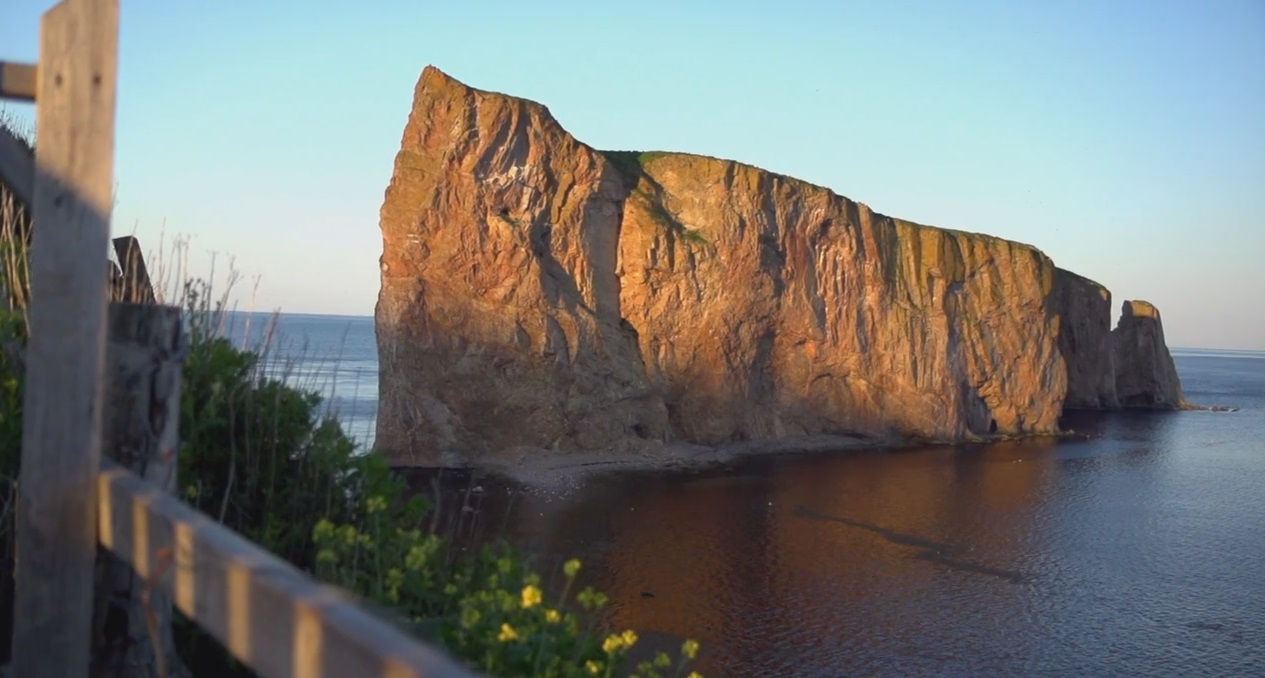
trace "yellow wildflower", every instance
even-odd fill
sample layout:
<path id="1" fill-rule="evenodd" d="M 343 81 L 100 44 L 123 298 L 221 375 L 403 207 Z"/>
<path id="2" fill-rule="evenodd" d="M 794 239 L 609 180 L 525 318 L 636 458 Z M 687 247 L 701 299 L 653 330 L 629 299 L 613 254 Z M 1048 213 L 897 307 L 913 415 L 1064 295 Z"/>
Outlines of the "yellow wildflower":
<path id="1" fill-rule="evenodd" d="M 321 519 L 314 528 L 314 539 L 318 541 L 329 538 L 335 534 L 335 527 L 333 523 L 327 519 Z"/>
<path id="2" fill-rule="evenodd" d="M 561 620 L 561 615 L 559 611 L 554 609 L 548 609 L 545 614 L 545 618 L 548 623 L 553 624 L 559 623 Z"/>
<path id="3" fill-rule="evenodd" d="M 522 596 L 522 608 L 529 609 L 541 603 L 542 599 L 542 593 L 540 589 L 533 585 L 528 585 L 522 589 L 521 598 Z"/>
<path id="4" fill-rule="evenodd" d="M 613 654 L 619 651 L 623 646 L 623 638 L 618 634 L 613 634 L 605 639 L 602 647 L 604 652 L 608 654 Z"/>
<path id="5" fill-rule="evenodd" d="M 428 559 L 428 555 L 426 549 L 421 545 L 413 545 L 409 550 L 405 558 L 405 568 L 416 572 L 421 569 L 426 563 Z"/>
<path id="6" fill-rule="evenodd" d="M 702 674 L 696 671 L 692 671 L 687 677 L 688 678 L 703 678 Z"/>
<path id="7" fill-rule="evenodd" d="M 682 654 L 689 659 L 695 659 L 697 655 L 700 646 L 697 640 L 688 639 L 683 643 L 682 650 Z"/>
<path id="8" fill-rule="evenodd" d="M 359 536 L 357 531 L 354 526 L 348 525 L 344 525 L 339 531 L 339 535 L 349 547 L 356 545 Z"/>
<path id="9" fill-rule="evenodd" d="M 497 639 L 501 642 L 508 642 L 517 640 L 519 636 L 514 628 L 509 623 L 503 623 Z"/>
<path id="10" fill-rule="evenodd" d="M 598 675 L 602 670 L 602 663 L 592 660 L 588 660 L 585 665 L 590 674 L 594 675 Z"/>
<path id="11" fill-rule="evenodd" d="M 637 642 L 638 638 L 637 634 L 632 630 L 625 630 L 622 635 L 623 644 L 627 647 L 631 647 Z"/>
<path id="12" fill-rule="evenodd" d="M 581 567 L 581 562 L 577 559 L 571 559 L 564 564 L 564 574 L 569 578 L 575 577 Z"/>

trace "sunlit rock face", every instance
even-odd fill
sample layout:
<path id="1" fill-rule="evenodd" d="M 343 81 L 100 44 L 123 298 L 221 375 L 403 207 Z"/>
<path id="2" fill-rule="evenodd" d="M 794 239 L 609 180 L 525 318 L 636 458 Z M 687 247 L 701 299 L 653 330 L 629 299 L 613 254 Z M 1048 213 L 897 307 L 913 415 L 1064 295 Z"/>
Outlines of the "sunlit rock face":
<path id="1" fill-rule="evenodd" d="M 381 373 L 377 448 L 397 464 L 474 465 L 495 455 L 600 450 L 632 455 L 676 440 L 710 445 L 828 433 L 966 440 L 991 435 L 1054 432 L 1071 383 L 1075 402 L 1098 407 L 1114 406 L 1114 375 L 1100 317 L 1105 291 L 1090 281 L 1076 282 L 1034 247 L 993 237 L 925 226 L 888 217 L 826 189 L 740 163 L 684 154 L 600 152 L 575 139 L 538 103 L 468 87 L 432 67 L 420 78 L 382 210 L 381 289 L 376 313 Z M 1093 347 L 1092 356 L 1079 356 L 1082 343 Z"/>

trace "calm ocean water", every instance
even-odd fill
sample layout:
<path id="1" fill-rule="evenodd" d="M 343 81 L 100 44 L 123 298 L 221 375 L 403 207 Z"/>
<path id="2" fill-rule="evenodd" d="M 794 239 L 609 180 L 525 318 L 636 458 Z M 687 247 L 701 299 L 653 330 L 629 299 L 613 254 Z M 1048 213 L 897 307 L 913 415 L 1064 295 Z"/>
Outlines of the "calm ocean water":
<path id="1" fill-rule="evenodd" d="M 318 390 L 326 396 L 326 407 L 339 418 L 348 434 L 366 448 L 372 444 L 376 422 L 378 375 L 376 340 L 373 317 L 232 312 L 226 314 L 223 331 L 239 346 L 265 347 L 267 370 L 297 385 Z"/>
<path id="2" fill-rule="evenodd" d="M 572 556 L 583 558 L 588 581 L 611 593 L 610 622 L 640 630 L 646 647 L 674 648 L 687 636 L 703 641 L 700 671 L 712 676 L 951 675 L 978 676 L 1265 676 L 1265 352 L 1174 350 L 1187 396 L 1195 402 L 1240 407 L 1234 413 L 1088 414 L 1070 417 L 1066 425 L 1094 434 L 1089 440 L 754 459 L 706 472 L 625 474 L 600 478 L 565 494 L 542 494 L 486 482 L 480 510 L 491 529 L 553 564 Z M 305 349 L 290 369 L 338 394 L 333 402 L 362 440 L 372 435 L 376 374 L 372 318 L 282 316 L 283 346 Z"/>

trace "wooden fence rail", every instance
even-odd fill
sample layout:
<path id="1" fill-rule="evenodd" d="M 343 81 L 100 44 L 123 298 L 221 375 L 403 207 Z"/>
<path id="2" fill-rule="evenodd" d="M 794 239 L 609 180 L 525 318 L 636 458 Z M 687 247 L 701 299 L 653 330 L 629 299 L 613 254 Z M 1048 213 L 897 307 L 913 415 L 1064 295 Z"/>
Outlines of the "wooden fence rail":
<path id="1" fill-rule="evenodd" d="M 20 101 L 35 102 L 38 73 L 35 65 L 9 62 L 0 62 L 0 96 Z"/>
<path id="2" fill-rule="evenodd" d="M 36 102 L 38 147 L 33 156 L 20 140 L 0 128 L 0 180 L 32 216 L 30 328 L 25 358 L 26 387 L 16 536 L 18 553 L 12 675 L 21 678 L 88 677 L 94 608 L 94 571 L 99 543 L 123 561 L 150 587 L 157 587 L 186 615 L 221 641 L 235 657 L 266 678 L 380 677 L 385 678 L 477 678 L 439 649 L 426 646 L 362 607 L 339 589 L 317 583 L 284 561 L 200 513 L 168 492 L 171 477 L 143 463 L 145 479 L 101 456 L 103 428 L 110 432 L 110 457 L 126 460 L 167 454 L 176 434 L 168 418 L 172 394 L 152 384 L 144 392 L 129 393 L 117 382 L 150 351 L 168 352 L 173 344 L 154 333 L 179 331 L 179 309 L 164 308 L 152 314 L 156 328 L 140 327 L 135 307 L 111 309 L 116 340 L 133 342 L 141 349 L 111 347 L 111 369 L 106 371 L 107 281 L 113 163 L 119 0 L 61 0 L 42 17 L 39 65 L 0 62 L 0 98 Z M 154 303 L 135 239 L 116 239 L 126 301 Z M 130 428 L 136 412 L 157 418 L 144 436 Z M 102 412 L 121 418 L 107 426 Z M 137 600 L 134 586 L 123 597 Z M 174 469 L 174 458 L 162 462 Z"/>
<path id="3" fill-rule="evenodd" d="M 475 678 L 474 674 L 435 649 L 428 648 L 394 626 L 365 611 L 339 589 L 317 583 L 287 563 L 131 473 L 107 461 L 98 478 L 100 542 L 132 565 L 141 578 L 158 581 L 171 595 L 176 607 L 222 642 L 233 655 L 266 677 Z"/>

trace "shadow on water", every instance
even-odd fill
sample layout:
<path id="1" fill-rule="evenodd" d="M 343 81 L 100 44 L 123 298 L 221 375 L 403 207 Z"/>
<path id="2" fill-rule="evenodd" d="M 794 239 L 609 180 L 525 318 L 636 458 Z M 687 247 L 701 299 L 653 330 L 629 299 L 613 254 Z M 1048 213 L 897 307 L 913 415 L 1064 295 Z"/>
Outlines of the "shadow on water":
<path id="1" fill-rule="evenodd" d="M 1156 433 L 1161 434 L 1176 423 L 1184 413 L 1179 411 L 1118 411 L 1112 412 L 1088 410 L 1072 410 L 1064 413 L 1059 422 L 1060 428 L 1078 434 L 1070 441 L 1100 439 L 1106 437 L 1115 439 L 1136 440 L 1150 442 L 1156 440 Z"/>
<path id="2" fill-rule="evenodd" d="M 432 507 L 425 526 L 433 533 L 441 536 L 465 548 L 476 548 L 488 542 L 507 537 L 516 519 L 515 513 L 524 494 L 524 489 L 474 469 L 412 469 L 402 468 L 397 470 L 405 480 L 411 492 L 426 498 Z"/>
<path id="3" fill-rule="evenodd" d="M 891 543 L 921 549 L 914 557 L 921 560 L 931 561 L 957 571 L 991 576 L 1017 584 L 1026 582 L 1026 577 L 1018 572 L 981 565 L 950 557 L 963 551 L 962 547 L 938 542 L 840 516 L 831 516 L 815 512 L 803 506 L 796 506 L 795 516 L 813 520 L 834 522 L 868 531 L 879 535 Z"/>

